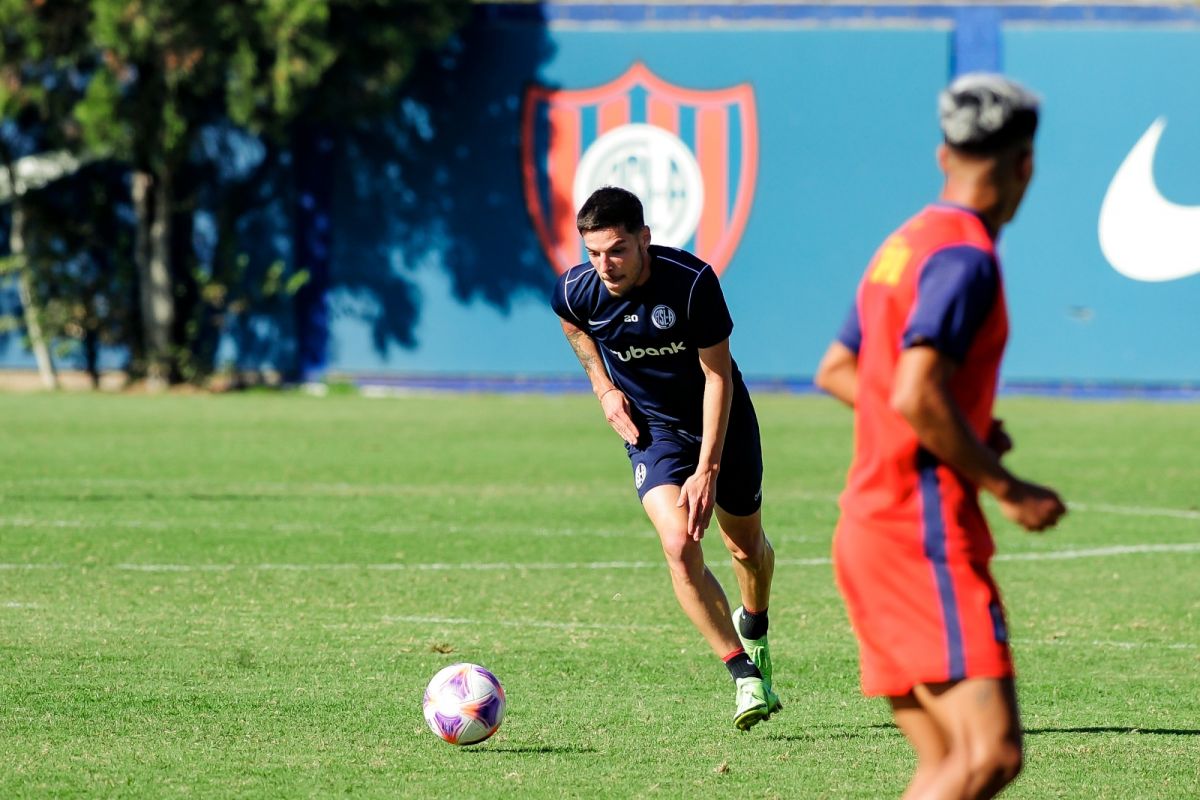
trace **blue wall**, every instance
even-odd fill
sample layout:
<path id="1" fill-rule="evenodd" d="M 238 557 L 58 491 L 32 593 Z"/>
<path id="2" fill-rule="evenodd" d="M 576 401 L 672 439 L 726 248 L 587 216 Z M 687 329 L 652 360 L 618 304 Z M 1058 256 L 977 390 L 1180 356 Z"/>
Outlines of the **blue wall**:
<path id="1" fill-rule="evenodd" d="M 1175 204 L 1200 205 L 1200 30 L 1013 29 L 1005 32 L 1003 43 L 1007 70 L 1038 88 L 1045 98 L 1044 128 L 1039 136 L 1039 161 L 1033 190 L 1006 240 L 1004 254 L 1015 325 L 1007 361 L 1007 374 L 1041 378 L 1197 381 L 1200 377 L 1200 210 L 1195 211 L 1189 247 L 1197 274 L 1168 282 L 1142 282 L 1122 276 L 1106 261 L 1098 241 L 1098 217 L 1109 182 L 1131 148 L 1158 116 L 1168 121 L 1154 163 L 1154 178 L 1161 193 Z"/>
<path id="2" fill-rule="evenodd" d="M 378 268 L 403 276 L 413 290 L 410 343 L 381 342 L 359 296 L 335 287 L 346 256 L 335 257 L 329 370 L 352 373 L 562 375 L 578 369 L 544 300 L 555 273 L 538 241 L 522 190 L 520 109 L 528 85 L 579 91 L 609 83 L 639 61 L 664 82 L 695 91 L 750 84 L 757 108 L 758 170 L 749 217 L 722 279 L 737 325 L 731 344 L 745 374 L 762 378 L 809 377 L 850 301 L 859 271 L 889 230 L 935 195 L 941 181 L 932 155 L 938 142 L 933 99 L 955 68 L 999 66 L 1034 87 L 1046 99 L 1037 174 L 1024 208 L 1001 242 L 1015 328 L 1004 372 L 1008 380 L 1190 382 L 1200 379 L 1199 275 L 1162 283 L 1137 282 L 1117 273 L 1105 260 L 1096 238 L 1099 208 L 1112 175 L 1143 132 L 1160 115 L 1169 120 L 1156 164 L 1159 188 L 1176 203 L 1200 205 L 1200 26 L 1186 15 L 1167 26 L 1138 8 L 1099 26 L 1075 9 L 1058 17 L 1039 9 L 908 7 L 906 25 L 870 24 L 872 11 L 859 8 L 859 19 L 821 18 L 779 6 L 786 19 L 741 20 L 715 28 L 694 19 L 721 11 L 699 6 L 664 22 L 653 7 L 548 6 L 550 21 L 512 12 L 481 21 L 463 36 L 461 55 L 440 64 L 432 85 L 413 94 L 439 125 L 428 131 L 431 160 L 447 166 L 433 195 L 415 202 L 447 205 L 447 213 L 425 221 L 426 246 L 382 242 Z M 344 175 L 348 185 L 379 164 L 368 151 Z M 355 225 L 353 203 L 339 205 L 336 241 Z M 380 217 L 404 218 L 409 206 L 400 201 L 373 209 Z"/>
<path id="3" fill-rule="evenodd" d="M 1109 182 L 1132 147 L 1158 117 L 1167 120 L 1153 171 L 1161 195 L 1178 206 L 1200 206 L 1200 11 L 1191 6 L 975 5 L 550 4 L 486 5 L 451 47 L 422 63 L 394 117 L 370 130 L 340 135 L 325 167 L 331 172 L 327 283 L 297 317 L 305 338 L 303 373 L 395 376 L 577 376 L 580 371 L 546 302 L 555 272 L 530 208 L 522 148 L 532 152 L 534 194 L 548 205 L 555 189 L 547 158 L 551 126 L 544 103 L 523 129 L 526 109 L 552 91 L 583 92 L 615 81 L 638 64 L 675 93 L 677 141 L 699 160 L 702 94 L 749 87 L 754 115 L 727 112 L 725 173 L 712 185 L 735 199 L 749 168 L 755 173 L 744 225 L 731 221 L 730 204 L 713 214 L 738 235 L 721 277 L 737 325 L 731 345 L 744 373 L 754 378 L 799 379 L 809 377 L 848 306 L 860 271 L 883 236 L 937 194 L 935 95 L 957 70 L 998 67 L 1033 86 L 1045 99 L 1037 172 L 1025 205 L 1001 243 L 1014 330 L 1003 373 L 1006 380 L 1200 383 L 1200 274 L 1152 284 L 1121 275 L 1107 261 L 1098 241 L 1098 216 Z M 606 112 L 586 103 L 578 113 L 583 148 L 602 134 Z M 626 122 L 648 122 L 650 89 L 631 88 Z M 0 365 L 27 366 L 33 362 L 10 340 Z M 248 365 L 231 336 L 222 354 Z M 1190 241 L 1200 270 L 1200 222 Z M 683 244 L 702 250 L 699 231 Z"/>

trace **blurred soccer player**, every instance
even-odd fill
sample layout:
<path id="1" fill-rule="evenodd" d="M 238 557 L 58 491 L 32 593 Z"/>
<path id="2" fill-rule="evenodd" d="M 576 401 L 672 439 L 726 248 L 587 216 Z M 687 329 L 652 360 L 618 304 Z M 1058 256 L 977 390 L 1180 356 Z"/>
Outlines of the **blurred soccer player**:
<path id="1" fill-rule="evenodd" d="M 625 442 L 638 495 L 659 536 L 678 603 L 717 655 L 723 659 L 736 685 L 735 726 L 744 731 L 783 707 L 773 687 L 767 635 L 769 598 L 775 556 L 761 525 L 762 458 L 757 420 L 747 388 L 730 354 L 729 339 L 733 324 L 716 275 L 711 267 L 687 251 L 652 244 L 639 198 L 624 189 L 605 186 L 592 194 L 577 214 L 577 225 L 590 259 L 561 275 L 551 303 L 612 428 Z M 731 553 L 742 604 L 732 615 L 724 590 L 704 562 L 701 540 L 714 512 L 724 543 Z"/>
<path id="2" fill-rule="evenodd" d="M 1052 527 L 1067 510 L 1054 490 L 1017 478 L 999 460 L 1012 445 L 992 410 L 1008 322 L 995 244 L 1002 227 L 1012 220 L 1033 174 L 1038 100 L 1018 83 L 997 75 L 971 73 L 956 80 L 940 94 L 938 105 L 944 142 L 936 152 L 945 180 L 939 201 L 925 208 L 886 239 L 864 272 L 851 313 L 818 367 L 817 384 L 854 409 L 855 445 L 834 543 L 835 574 L 859 643 L 863 692 L 890 699 L 896 723 L 916 750 L 918 763 L 904 798 L 985 798 L 993 796 L 1016 777 L 1022 765 L 1022 740 L 1011 655 L 1000 597 L 988 566 L 995 546 L 978 502 L 979 488 L 995 496 L 1004 515 L 1031 532 Z"/>

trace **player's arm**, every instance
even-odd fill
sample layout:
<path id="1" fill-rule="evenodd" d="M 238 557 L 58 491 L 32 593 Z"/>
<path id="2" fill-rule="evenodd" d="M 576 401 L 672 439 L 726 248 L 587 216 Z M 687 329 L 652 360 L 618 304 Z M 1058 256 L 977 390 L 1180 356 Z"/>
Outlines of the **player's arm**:
<path id="1" fill-rule="evenodd" d="M 814 379 L 815 385 L 851 408 L 854 406 L 857 390 L 857 374 L 858 358 L 856 353 L 839 340 L 835 340 L 830 345 L 818 366 Z"/>
<path id="2" fill-rule="evenodd" d="M 850 307 L 835 339 L 828 348 L 819 365 L 814 380 L 816 385 L 850 407 L 854 407 L 857 394 L 858 364 L 858 353 L 861 346 L 862 336 L 858 313 L 857 303 L 853 303 Z"/>
<path id="3" fill-rule="evenodd" d="M 1028 530 L 1039 531 L 1053 526 L 1066 510 L 1060 498 L 1052 489 L 1019 479 L 1002 466 L 999 454 L 975 435 L 949 389 L 949 380 L 957 368 L 956 362 L 930 346 L 917 345 L 903 349 L 898 360 L 890 403 L 892 408 L 908 421 L 923 446 L 940 460 L 954 468 L 968 480 L 996 497 L 1005 516 Z"/>
<path id="4" fill-rule="evenodd" d="M 725 339 L 715 345 L 699 349 L 699 360 L 704 377 L 702 429 L 702 438 L 696 472 L 686 480 L 681 489 L 678 506 L 688 508 L 688 532 L 696 541 L 701 538 L 710 521 L 715 501 L 715 487 L 724 446 L 732 399 L 732 360 L 729 347 L 729 340 Z"/>
<path id="5" fill-rule="evenodd" d="M 592 390 L 598 399 L 611 427 L 629 444 L 636 444 L 639 434 L 636 426 L 631 417 L 628 399 L 613 383 L 605 368 L 596 343 L 588 333 L 566 320 L 559 318 L 565 335 L 582 366 L 591 384 Z"/>

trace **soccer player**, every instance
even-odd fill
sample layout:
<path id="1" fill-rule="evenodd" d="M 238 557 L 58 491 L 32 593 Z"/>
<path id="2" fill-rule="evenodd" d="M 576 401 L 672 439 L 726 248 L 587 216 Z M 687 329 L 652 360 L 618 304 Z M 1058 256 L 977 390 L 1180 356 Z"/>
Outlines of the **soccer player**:
<path id="1" fill-rule="evenodd" d="M 939 198 L 888 236 L 867 267 L 848 318 L 817 369 L 816 384 L 854 409 L 854 450 L 833 545 L 835 572 L 859 645 L 863 693 L 889 698 L 896 723 L 916 751 L 918 761 L 904 798 L 992 798 L 1017 776 L 1022 764 L 1022 741 L 1011 656 L 1000 597 L 988 567 L 995 546 L 978 502 L 978 489 L 994 494 L 1004 515 L 1031 532 L 1052 527 L 1067 509 L 1054 490 L 1015 477 L 1000 461 L 1012 444 L 993 411 L 1000 362 L 1009 328 L 996 243 L 1000 230 L 1013 219 L 1032 176 L 1038 101 L 1027 89 L 1002 76 L 978 73 L 960 77 L 939 94 L 938 107 L 944 141 L 937 149 L 937 161 L 946 178 Z"/>
<path id="2" fill-rule="evenodd" d="M 736 684 L 734 726 L 745 731 L 783 707 L 773 687 L 767 635 L 769 598 L 775 555 L 761 525 L 762 460 L 758 424 L 747 388 L 730 353 L 729 338 L 733 325 L 716 274 L 710 266 L 687 251 L 653 244 L 639 198 L 622 188 L 606 187 L 594 191 L 577 214 L 577 223 L 589 260 L 560 275 L 551 300 L 567 339 L 583 367 L 610 426 L 624 440 L 638 496 L 659 537 L 678 602 L 716 654 L 722 658 Z M 714 513 L 725 545 L 731 553 L 742 605 L 732 613 L 721 585 L 704 563 L 701 540 Z"/>

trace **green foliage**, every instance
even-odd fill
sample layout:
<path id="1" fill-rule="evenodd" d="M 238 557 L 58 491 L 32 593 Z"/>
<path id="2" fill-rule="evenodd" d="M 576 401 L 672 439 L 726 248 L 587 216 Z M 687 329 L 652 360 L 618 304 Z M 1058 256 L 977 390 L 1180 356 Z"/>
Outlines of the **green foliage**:
<path id="1" fill-rule="evenodd" d="M 31 3 L 20 0 L 0 0 L 0 119 L 15 121 L 20 133 L 34 125 L 44 125 L 42 136 L 51 150 L 63 147 L 77 137 L 77 132 L 68 122 L 71 108 L 79 98 L 77 89 L 66 81 L 55 81 L 50 89 L 43 79 L 45 75 L 76 65 L 86 69 L 92 59 L 86 48 L 85 0 L 63 0 L 51 3 Z M 0 138 L 0 160 L 9 163 L 15 156 Z"/>
<path id="2" fill-rule="evenodd" d="M 353 0 L 260 0 L 238 4 L 167 0 L 93 0 L 92 38 L 104 54 L 104 69 L 122 91 L 97 91 L 84 125 L 96 125 L 106 116 L 125 128 L 98 127 L 90 139 L 114 149 L 131 139 L 138 143 L 137 153 L 153 166 L 183 152 L 199 124 L 223 115 L 254 131 L 282 132 L 299 117 L 344 121 L 388 107 L 421 51 L 440 46 L 467 19 L 469 0 L 382 3 Z"/>
<path id="3" fill-rule="evenodd" d="M 178 231 L 189 231 L 195 195 L 231 195 L 230 186 L 213 186 L 214 174 L 199 174 L 190 161 L 200 129 L 231 121 L 255 133 L 271 135 L 277 147 L 285 147 L 292 126 L 320 121 L 346 125 L 391 107 L 419 52 L 440 46 L 467 17 L 470 0 L 382 3 L 371 0 L 252 0 L 240 3 L 214 3 L 203 0 L 61 0 L 43 3 L 0 0 L 0 119 L 34 115 L 57 138 L 90 155 L 112 159 L 176 188 L 163 207 L 140 206 L 142 232 L 167 214 Z M 211 371 L 216 328 L 233 316 L 276 310 L 309 279 L 303 264 L 248 264 L 246 252 L 234 240 L 239 221 L 222 212 L 218 263 L 201 267 L 187 248 L 176 247 L 169 253 L 178 324 L 172 334 L 176 374 L 200 381 Z M 75 71 L 88 79 L 81 94 L 69 80 L 57 82 L 71 91 L 47 92 L 41 82 L 29 78 L 30 69 Z M 77 325 L 86 297 L 48 311 L 57 336 Z M 66 222 L 42 216 L 36 236 L 44 243 L 76 241 Z M 100 327 L 122 333 L 123 343 L 135 354 L 143 350 L 141 331 L 125 316 Z M 30 265 L 56 273 L 38 277 L 57 299 L 72 286 L 51 263 L 37 260 Z M 132 238 L 109 240 L 115 260 L 132 261 Z M 255 210 L 240 200 L 229 204 L 248 214 Z"/>
<path id="4" fill-rule="evenodd" d="M 91 36 L 95 47 L 102 53 L 102 71 L 109 86 L 89 96 L 90 112 L 80 123 L 94 126 L 88 140 L 105 149 L 128 154 L 135 168 L 157 171 L 175 168 L 185 157 L 199 126 L 220 113 L 219 96 L 231 41 L 238 27 L 240 4 L 163 0 L 140 0 L 134 4 L 121 0 L 92 0 Z"/>
<path id="5" fill-rule="evenodd" d="M 120 212 L 125 192 L 121 171 L 108 163 L 87 168 L 44 189 L 27 194 L 22 201 L 26 220 L 24 264 L 28 267 L 33 293 L 40 301 L 39 319 L 47 340 L 54 342 L 57 356 L 77 358 L 92 375 L 97 375 L 99 350 L 103 346 L 118 346 L 128 341 L 135 319 L 132 306 L 135 295 L 133 266 L 130 258 L 132 231 Z"/>
<path id="6" fill-rule="evenodd" d="M 247 17 L 227 73 L 227 105 L 231 118 L 250 129 L 282 135 L 295 119 L 345 123 L 386 110 L 394 103 L 396 90 L 408 76 L 419 52 L 440 47 L 468 18 L 470 0 L 380 3 L 366 0 L 262 0 L 246 5 Z"/>
<path id="7" fill-rule="evenodd" d="M 231 58 L 227 75 L 226 92 L 226 108 L 231 119 L 241 125 L 249 125 L 258 106 L 265 102 L 266 92 L 260 84 L 259 72 L 256 53 L 248 41 L 243 39 L 237 43 Z"/>
<path id="8" fill-rule="evenodd" d="M 125 160 L 131 158 L 134 150 L 127 126 L 122 123 L 115 111 L 121 92 L 115 76 L 106 71 L 100 71 L 90 79 L 82 101 L 74 108 L 74 119 L 79 123 L 85 147 L 94 152 L 109 152 L 115 158 Z"/>

